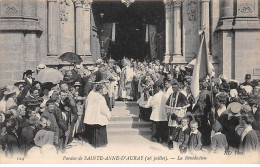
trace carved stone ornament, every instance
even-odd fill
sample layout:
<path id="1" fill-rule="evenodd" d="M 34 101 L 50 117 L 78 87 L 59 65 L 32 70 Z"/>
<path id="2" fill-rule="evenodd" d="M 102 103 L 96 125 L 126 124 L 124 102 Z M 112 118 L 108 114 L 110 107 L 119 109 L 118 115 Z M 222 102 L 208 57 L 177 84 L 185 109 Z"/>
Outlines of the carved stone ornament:
<path id="1" fill-rule="evenodd" d="M 10 15 L 17 14 L 17 10 L 13 7 L 7 7 L 7 9 L 5 11 L 6 14 Z"/>
<path id="2" fill-rule="evenodd" d="M 186 5 L 187 7 L 187 9 L 188 19 L 194 23 L 197 19 L 198 17 L 198 6 L 196 1 L 187 1 Z"/>
<path id="3" fill-rule="evenodd" d="M 85 7 L 91 7 L 91 5 L 93 1 L 94 0 L 83 0 L 83 5 L 85 5 Z"/>
<path id="4" fill-rule="evenodd" d="M 60 0 L 60 4 L 65 4 L 66 6 L 70 6 L 69 0 Z"/>
<path id="5" fill-rule="evenodd" d="M 75 5 L 75 7 L 82 7 L 83 3 L 83 0 L 73 0 L 73 1 Z"/>
<path id="6" fill-rule="evenodd" d="M 174 5 L 174 7 L 181 7 L 181 5 L 184 0 L 173 0 L 173 2 L 172 2 Z"/>
<path id="7" fill-rule="evenodd" d="M 64 25 L 64 22 L 68 21 L 68 14 L 69 14 L 67 10 L 67 6 L 70 6 L 70 4 L 68 0 L 61 0 L 60 3 L 61 7 L 60 5 L 60 20 Z"/>
<path id="8" fill-rule="evenodd" d="M 241 13 L 252 13 L 253 11 L 251 5 L 246 4 L 242 4 L 244 5 L 241 5 L 239 10 L 240 10 Z"/>
<path id="9" fill-rule="evenodd" d="M 238 0 L 237 3 L 238 3 L 237 6 L 238 16 L 256 16 L 257 18 L 258 13 L 256 12 L 257 10 L 256 11 L 257 6 L 257 2 L 256 1 L 258 0 Z"/>
<path id="10" fill-rule="evenodd" d="M 165 4 L 165 8 L 170 8 L 172 3 L 172 0 L 163 0 L 164 4 Z"/>
<path id="11" fill-rule="evenodd" d="M 128 7 L 133 3 L 134 3 L 135 0 L 121 0 L 122 4 L 123 3 Z"/>

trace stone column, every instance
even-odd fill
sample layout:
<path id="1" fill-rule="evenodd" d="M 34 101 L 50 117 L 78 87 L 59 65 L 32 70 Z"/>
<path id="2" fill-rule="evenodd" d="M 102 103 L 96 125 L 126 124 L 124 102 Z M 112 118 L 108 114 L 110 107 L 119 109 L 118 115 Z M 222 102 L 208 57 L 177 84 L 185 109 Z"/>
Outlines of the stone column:
<path id="1" fill-rule="evenodd" d="M 57 19 L 59 16 L 57 14 L 57 0 L 48 0 L 48 55 L 51 56 L 57 56 L 58 40 L 57 20 Z"/>
<path id="2" fill-rule="evenodd" d="M 210 6 L 209 4 L 210 0 L 201 0 L 201 30 L 205 30 L 206 38 L 206 40 L 208 48 L 208 52 L 210 52 L 209 48 L 210 44 L 209 45 L 210 37 L 210 19 L 209 6 Z"/>
<path id="3" fill-rule="evenodd" d="M 84 19 L 84 23 L 83 27 L 84 33 L 83 31 L 84 35 L 84 55 L 91 55 L 91 27 L 92 29 L 91 20 L 91 5 L 93 0 L 84 0 L 84 6 L 83 4 L 84 12 L 83 10 Z"/>
<path id="4" fill-rule="evenodd" d="M 182 54 L 181 46 L 182 48 L 181 31 L 182 28 L 181 23 L 181 8 L 182 2 L 179 0 L 174 0 L 173 3 L 173 15 L 174 13 L 173 22 L 173 27 L 174 25 L 173 31 L 174 29 L 173 33 L 173 37 L 174 37 L 173 41 L 174 45 L 173 56 L 181 56 Z"/>
<path id="5" fill-rule="evenodd" d="M 165 8 L 165 39 L 166 39 L 165 44 L 166 48 L 165 49 L 165 55 L 164 62 L 166 63 L 170 63 L 170 59 L 173 52 L 173 33 L 172 35 L 173 29 L 172 21 L 173 16 L 172 9 L 172 1 L 170 0 L 164 0 Z"/>
<path id="6" fill-rule="evenodd" d="M 229 18 L 233 18 L 234 16 L 234 0 L 220 0 L 221 7 L 220 12 L 220 16 L 223 18 L 221 19 Z"/>
<path id="7" fill-rule="evenodd" d="M 84 40 L 83 35 L 83 7 L 82 0 L 74 0 L 76 13 L 76 53 L 79 55 L 84 55 L 84 43 L 83 38 Z"/>

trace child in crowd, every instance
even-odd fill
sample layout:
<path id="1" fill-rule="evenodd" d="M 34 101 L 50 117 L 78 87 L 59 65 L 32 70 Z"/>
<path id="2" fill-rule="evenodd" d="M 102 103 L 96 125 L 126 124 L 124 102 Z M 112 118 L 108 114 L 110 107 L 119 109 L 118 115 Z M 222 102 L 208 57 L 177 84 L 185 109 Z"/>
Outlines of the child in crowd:
<path id="1" fill-rule="evenodd" d="M 178 125 L 176 121 L 177 117 L 177 115 L 173 113 L 172 113 L 170 117 L 169 118 L 168 126 L 169 132 L 168 144 L 168 148 L 171 150 L 173 150 L 174 146 L 178 145 L 177 144 L 179 132 L 181 128 Z"/>
<path id="2" fill-rule="evenodd" d="M 84 111 L 84 107 L 83 102 L 84 98 L 80 96 L 79 96 L 74 100 L 76 100 L 77 112 L 77 120 L 75 124 L 73 132 L 73 136 L 75 136 L 74 140 L 75 139 L 77 138 L 81 139 L 81 135 L 82 135 L 81 133 L 83 132 L 82 117 Z M 76 139 L 75 141 L 77 141 Z"/>
<path id="3" fill-rule="evenodd" d="M 28 152 L 28 157 L 35 157 L 46 154 L 45 156 L 50 155 L 48 156 L 52 156 L 57 153 L 57 151 L 54 145 L 54 141 L 55 137 L 54 136 L 54 132 L 49 129 L 51 122 L 46 116 L 42 116 L 39 124 L 41 129 L 38 131 L 36 133 L 34 140 L 36 146 L 32 147 Z"/>
<path id="4" fill-rule="evenodd" d="M 222 126 L 216 119 L 213 125 L 212 124 L 212 129 L 213 133 L 211 134 L 213 134 L 211 144 L 211 148 L 210 152 L 217 153 L 223 153 L 223 152 L 228 150 L 228 145 L 227 140 L 225 135 L 221 133 L 222 129 Z"/>
<path id="5" fill-rule="evenodd" d="M 187 117 L 183 117 L 181 120 L 181 127 L 178 137 L 178 142 L 179 148 L 181 153 L 186 153 L 187 151 L 189 139 L 191 130 L 190 129 L 188 125 L 189 125 L 189 118 Z"/>
<path id="6" fill-rule="evenodd" d="M 198 122 L 194 121 L 191 121 L 190 124 L 190 128 L 191 130 L 189 138 L 188 147 L 191 154 L 193 154 L 201 150 L 202 149 L 201 134 L 198 130 Z"/>

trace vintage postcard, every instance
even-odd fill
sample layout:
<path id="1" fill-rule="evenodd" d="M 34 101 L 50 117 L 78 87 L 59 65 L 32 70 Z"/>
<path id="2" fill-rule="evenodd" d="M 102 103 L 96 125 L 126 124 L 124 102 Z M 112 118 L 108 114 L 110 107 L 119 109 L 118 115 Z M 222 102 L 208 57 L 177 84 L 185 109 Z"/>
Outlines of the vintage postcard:
<path id="1" fill-rule="evenodd" d="M 150 164 L 260 164 L 260 47 L 260 0 L 254 0 L 0 0 L 0 164 Z"/>

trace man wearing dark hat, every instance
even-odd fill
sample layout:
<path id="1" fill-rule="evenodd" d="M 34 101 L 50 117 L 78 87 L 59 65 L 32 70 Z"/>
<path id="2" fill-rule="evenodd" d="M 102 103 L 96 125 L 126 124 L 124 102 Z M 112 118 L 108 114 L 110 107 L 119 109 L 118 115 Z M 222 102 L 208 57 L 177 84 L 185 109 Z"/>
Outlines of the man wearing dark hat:
<path id="1" fill-rule="evenodd" d="M 32 86 L 33 82 L 34 82 L 35 78 L 32 77 L 33 71 L 31 70 L 26 70 L 28 71 L 24 72 L 23 77 L 24 81 L 25 79 L 26 85 Z"/>
<path id="2" fill-rule="evenodd" d="M 245 77 L 245 82 L 240 85 L 247 86 L 248 86 L 248 85 L 252 87 L 251 80 L 251 74 L 246 74 Z"/>
<path id="3" fill-rule="evenodd" d="M 252 92 L 253 88 L 253 85 L 251 83 L 251 74 L 246 74 L 245 77 L 245 82 L 241 84 L 239 88 L 238 89 L 239 97 L 240 95 L 241 99 L 246 100 L 248 100 L 249 96 Z"/>

